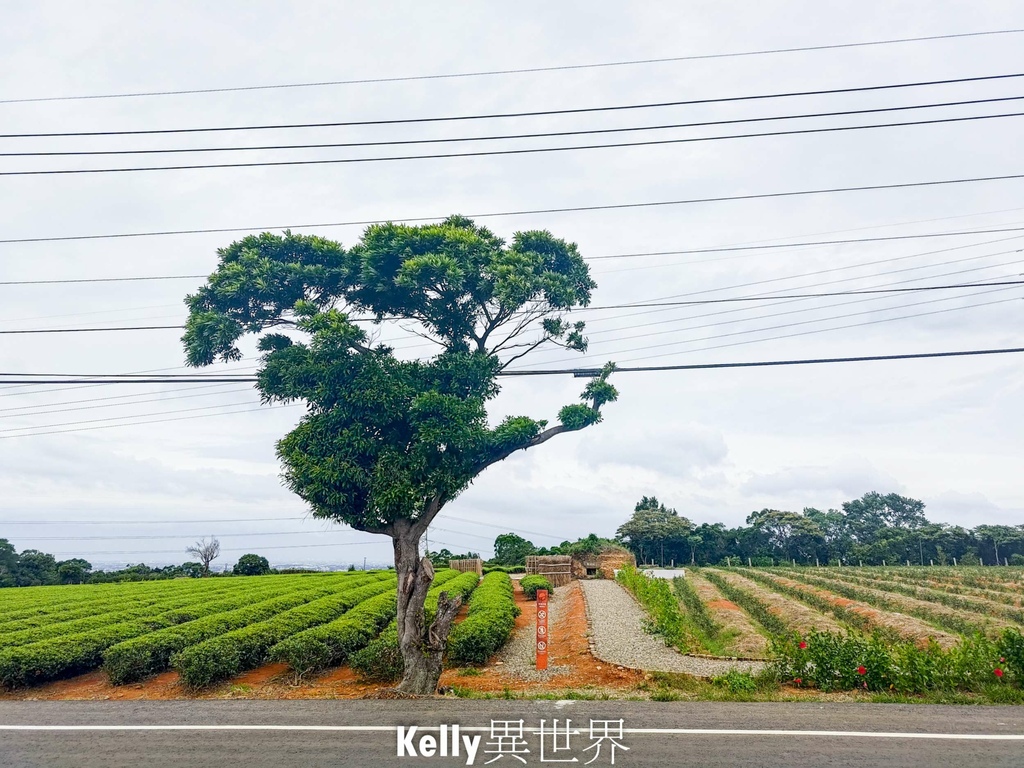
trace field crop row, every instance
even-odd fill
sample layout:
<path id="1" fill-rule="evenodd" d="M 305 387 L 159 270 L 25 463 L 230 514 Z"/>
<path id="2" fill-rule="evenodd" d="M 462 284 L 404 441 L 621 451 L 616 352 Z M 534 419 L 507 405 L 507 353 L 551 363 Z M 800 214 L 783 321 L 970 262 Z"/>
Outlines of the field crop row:
<path id="1" fill-rule="evenodd" d="M 719 617 L 741 612 L 744 624 L 758 623 L 770 640 L 771 668 L 778 680 L 800 687 L 816 687 L 825 691 L 853 689 L 905 694 L 917 694 L 940 691 L 982 693 L 998 701 L 1016 701 L 1018 694 L 1003 689 L 1024 687 L 1024 638 L 1016 608 L 1004 602 L 946 592 L 937 586 L 936 573 L 926 574 L 929 583 L 901 581 L 906 569 L 844 568 L 821 569 L 693 568 L 675 582 L 685 617 L 665 621 L 673 613 L 655 579 L 629 585 L 648 611 L 654 627 L 684 626 L 686 617 L 706 635 L 716 632 L 714 625 L 727 626 Z M 980 575 L 968 577 L 979 584 Z"/>
<path id="2" fill-rule="evenodd" d="M 937 602 L 950 607 L 983 615 L 991 615 L 1000 617 L 1014 623 L 1024 623 L 1024 611 L 1020 607 L 1020 595 L 967 587 L 973 592 L 983 592 L 983 595 L 970 595 L 955 591 L 955 585 L 932 581 L 923 582 L 919 581 L 909 583 L 896 576 L 887 577 L 861 573 L 850 573 L 848 569 L 834 569 L 827 572 L 830 578 L 902 594 L 929 602 Z"/>
<path id="3" fill-rule="evenodd" d="M 848 599 L 862 601 L 873 607 L 897 614 L 914 617 L 936 628 L 940 627 L 957 635 L 969 635 L 980 632 L 995 637 L 1004 629 L 1015 624 L 998 618 L 948 607 L 943 604 L 911 597 L 886 589 L 861 586 L 836 578 L 824 578 L 808 573 L 792 573 L 793 578 L 835 592 Z M 935 637 L 941 644 L 948 645 L 956 642 L 955 636 L 947 642 Z M 910 634 L 903 637 L 914 639 Z M 915 639 L 924 639 L 925 634 Z"/>
<path id="4" fill-rule="evenodd" d="M 180 672 L 182 683 L 194 688 L 203 687 L 260 665 L 267 661 L 270 648 L 290 636 L 316 625 L 332 621 L 361 602 L 384 592 L 394 590 L 397 582 L 393 577 L 371 583 L 343 589 L 278 614 L 270 618 L 187 647 L 171 658 L 171 665 Z"/>
<path id="5" fill-rule="evenodd" d="M 60 623 L 52 626 L 59 632 L 51 637 L 22 645 L 0 649 L 0 683 L 7 688 L 39 683 L 91 670 L 99 666 L 106 651 L 113 646 L 172 627 L 186 627 L 192 623 L 225 614 L 251 602 L 261 588 L 270 593 L 280 588 L 281 581 L 271 579 L 266 582 L 248 581 L 230 587 L 232 580 L 225 579 L 214 591 L 204 588 L 191 592 L 187 589 L 181 593 L 183 599 L 190 594 L 190 599 L 170 610 L 157 611 L 125 620 L 108 622 L 100 627 L 73 633 L 59 633 Z M 379 580 L 383 575 L 359 573 L 355 574 L 322 576 L 314 579 L 292 579 L 291 587 L 300 603 L 333 593 L 345 585 L 368 579 Z M 123 592 L 122 599 L 129 601 Z"/>
<path id="6" fill-rule="evenodd" d="M 453 664 L 483 664 L 507 642 L 512 633 L 519 610 L 515 604 L 513 583 L 507 573 L 493 572 L 485 576 L 469 598 L 467 617 L 452 629 L 448 642 L 448 657 Z"/>

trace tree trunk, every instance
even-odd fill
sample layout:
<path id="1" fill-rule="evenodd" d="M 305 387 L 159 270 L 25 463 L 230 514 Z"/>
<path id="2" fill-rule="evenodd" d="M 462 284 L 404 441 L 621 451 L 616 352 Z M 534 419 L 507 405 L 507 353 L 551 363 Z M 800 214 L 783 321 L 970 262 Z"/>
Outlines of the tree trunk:
<path id="1" fill-rule="evenodd" d="M 397 624 L 400 648 L 404 664 L 404 675 L 397 689 L 410 694 L 430 695 L 435 693 L 442 668 L 442 660 L 448 635 L 461 601 L 448 598 L 446 593 L 442 593 L 435 618 L 428 631 L 425 631 L 424 602 L 434 576 L 434 569 L 429 558 L 419 558 L 418 547 L 421 531 L 414 522 L 399 521 L 394 524 L 392 533 L 397 577 Z"/>

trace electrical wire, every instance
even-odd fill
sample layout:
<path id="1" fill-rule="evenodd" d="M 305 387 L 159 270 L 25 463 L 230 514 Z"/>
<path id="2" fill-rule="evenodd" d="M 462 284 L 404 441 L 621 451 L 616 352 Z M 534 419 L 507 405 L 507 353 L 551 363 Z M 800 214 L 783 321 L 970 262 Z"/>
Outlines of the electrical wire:
<path id="1" fill-rule="evenodd" d="M 513 140 L 613 134 L 691 128 L 699 128 L 754 123 L 862 115 L 1019 101 L 1023 96 L 1006 96 L 989 98 L 852 110 L 766 116 L 761 117 L 641 126 L 493 135 L 374 141 L 288 144 L 248 146 L 219 146 L 134 149 L 82 150 L 8 152 L 0 152 L 0 157 L 16 158 L 23 157 L 79 157 L 224 152 L 274 151 L 289 150 L 358 148 L 392 146 L 427 145 L 472 142 Z M 910 125 L 918 123 L 900 123 Z"/>
<path id="2" fill-rule="evenodd" d="M 740 57 L 747 57 L 851 48 L 1012 34 L 1021 33 L 1022 29 L 995 30 L 858 42 L 694 55 L 582 64 L 491 70 L 468 72 L 307 82 L 209 88 L 101 94 L 0 99 L 0 104 L 35 103 L 61 101 L 111 99 L 204 94 L 352 85 L 392 83 L 553 72 L 646 65 Z"/>
<path id="3" fill-rule="evenodd" d="M 2 171 L 0 177 L 43 176 L 148 172 L 160 171 L 203 170 L 348 164 L 506 156 L 635 147 L 660 146 L 730 140 L 817 134 L 901 127 L 959 123 L 1024 116 L 1024 112 L 1006 113 L 913 121 L 901 121 L 880 124 L 811 128 L 702 137 L 692 137 L 566 146 L 508 149 L 409 155 L 245 162 L 103 168 L 87 168 Z"/>
<path id="4" fill-rule="evenodd" d="M 864 238 L 856 238 L 738 246 L 726 246 L 714 248 L 686 249 L 666 251 L 614 254 L 583 258 L 587 262 L 642 257 L 755 251 L 836 245 L 884 242 L 1015 232 L 1024 232 L 1024 227 L 1005 227 L 1003 228 L 937 232 Z M 208 280 L 209 274 L 188 275 L 138 276 L 5 281 L 0 281 L 0 286 L 13 286 L 151 281 L 194 279 Z M 591 306 L 577 309 L 590 311 L 606 307 Z M 679 264 L 704 263 L 689 261 Z M 674 266 L 674 263 L 659 266 Z"/>
<path id="5" fill-rule="evenodd" d="M 525 209 L 495 212 L 469 213 L 467 217 L 475 219 L 534 215 L 651 208 L 686 205 L 795 197 L 824 194 L 904 189 L 999 181 L 1018 180 L 1024 178 L 1024 173 L 899 183 L 823 188 L 802 190 L 631 203 L 610 204 L 537 209 Z M 444 214 L 439 216 L 395 217 L 389 219 L 357 220 L 341 222 L 179 230 L 169 230 L 144 232 L 0 239 L 0 244 L 76 241 L 199 234 L 214 234 L 294 229 L 307 229 L 352 226 L 364 226 L 387 223 L 436 222 L 445 219 Z"/>
<path id="6" fill-rule="evenodd" d="M 216 391 L 185 395 L 164 396 L 155 398 L 136 400 L 129 402 L 120 401 L 124 396 L 117 398 L 119 402 L 108 403 L 100 405 L 94 405 L 44 410 L 35 410 L 29 413 L 7 413 L 7 411 L 14 410 L 22 411 L 29 408 L 45 408 L 45 405 L 25 406 L 15 409 L 0 409 L 0 419 L 24 418 L 26 416 L 35 416 L 111 408 L 171 400 L 177 400 L 219 396 L 225 394 L 233 394 L 253 391 L 251 387 L 243 389 L 220 389 Z M 115 398 L 97 398 L 96 399 L 107 400 Z M 196 387 L 202 389 L 207 387 Z"/>
<path id="7" fill-rule="evenodd" d="M 687 301 L 639 303 L 600 306 L 591 308 L 583 307 L 577 309 L 627 309 L 634 308 L 690 306 L 759 301 L 835 297 L 855 295 L 880 294 L 892 294 L 980 287 L 1022 285 L 1024 281 L 1005 280 L 1000 282 L 951 284 L 905 288 L 887 288 L 817 293 L 774 295 L 764 295 Z M 0 330 L 0 335 L 11 334 L 38 334 L 166 330 L 170 329 L 177 330 L 185 329 L 184 325 L 172 326 L 147 326 L 84 328 L 60 328 Z M 424 347 L 429 345 L 414 345 L 418 347 Z"/>
<path id="8" fill-rule="evenodd" d="M 637 110 L 767 100 L 771 99 L 884 91 L 944 85 L 1002 81 L 1024 77 L 1023 72 L 992 75 L 877 85 L 800 91 L 776 92 L 761 94 L 593 107 L 499 113 L 330 122 L 154 129 L 0 134 L 1 139 L 155 135 L 228 132 L 247 131 L 417 124 L 579 114 L 605 113 Z"/>

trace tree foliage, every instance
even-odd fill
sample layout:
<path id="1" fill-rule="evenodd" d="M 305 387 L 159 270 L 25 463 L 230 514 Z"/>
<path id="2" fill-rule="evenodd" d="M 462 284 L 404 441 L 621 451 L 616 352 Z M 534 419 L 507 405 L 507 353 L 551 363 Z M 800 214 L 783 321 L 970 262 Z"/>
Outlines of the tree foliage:
<path id="1" fill-rule="evenodd" d="M 253 576 L 265 575 L 271 572 L 269 561 L 265 557 L 250 553 L 241 556 L 233 569 L 234 575 Z"/>
<path id="2" fill-rule="evenodd" d="M 589 304 L 594 283 L 576 246 L 544 231 L 517 232 L 509 243 L 465 217 L 453 216 L 438 224 L 411 226 L 389 223 L 368 227 L 351 249 L 321 237 L 267 233 L 247 237 L 219 251 L 219 265 L 202 289 L 187 298 L 190 313 L 183 340 L 190 366 L 241 359 L 240 338 L 256 334 L 262 358 L 257 385 L 265 403 L 303 402 L 307 408 L 299 424 L 276 444 L 286 485 L 310 505 L 314 516 L 346 523 L 356 529 L 393 537 L 398 575 L 398 626 L 405 662 L 404 690 L 427 694 L 440 671 L 440 656 L 454 610 L 443 600 L 432 627 L 424 626 L 423 601 L 434 571 L 429 559 L 419 559 L 418 541 L 435 515 L 487 467 L 518 451 L 600 422 L 602 406 L 616 399 L 609 364 L 585 386 L 579 402 L 561 408 L 556 426 L 532 416 L 511 416 L 492 427 L 485 406 L 498 395 L 497 373 L 543 346 L 585 351 L 584 323 L 568 320 L 569 310 Z M 375 335 L 398 328 L 431 341 L 437 354 L 410 360 Z"/>
<path id="3" fill-rule="evenodd" d="M 493 562 L 498 565 L 505 566 L 520 565 L 525 564 L 526 557 L 537 553 L 537 548 L 529 541 L 513 533 L 506 533 L 496 537 L 494 545 L 494 555 Z"/>

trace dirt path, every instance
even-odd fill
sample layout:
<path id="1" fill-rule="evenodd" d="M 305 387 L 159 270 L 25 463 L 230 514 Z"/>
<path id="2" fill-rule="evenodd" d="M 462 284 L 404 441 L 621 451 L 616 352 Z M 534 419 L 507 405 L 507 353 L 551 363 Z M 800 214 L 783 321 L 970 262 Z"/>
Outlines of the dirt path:
<path id="1" fill-rule="evenodd" d="M 756 672 L 764 668 L 765 663 L 714 659 L 686 656 L 667 646 L 661 638 L 643 631 L 646 614 L 629 593 L 616 582 L 609 580 L 579 581 L 586 598 L 595 656 L 610 663 L 639 670 L 683 673 L 700 677 L 712 677 L 722 675 L 732 670 Z"/>

